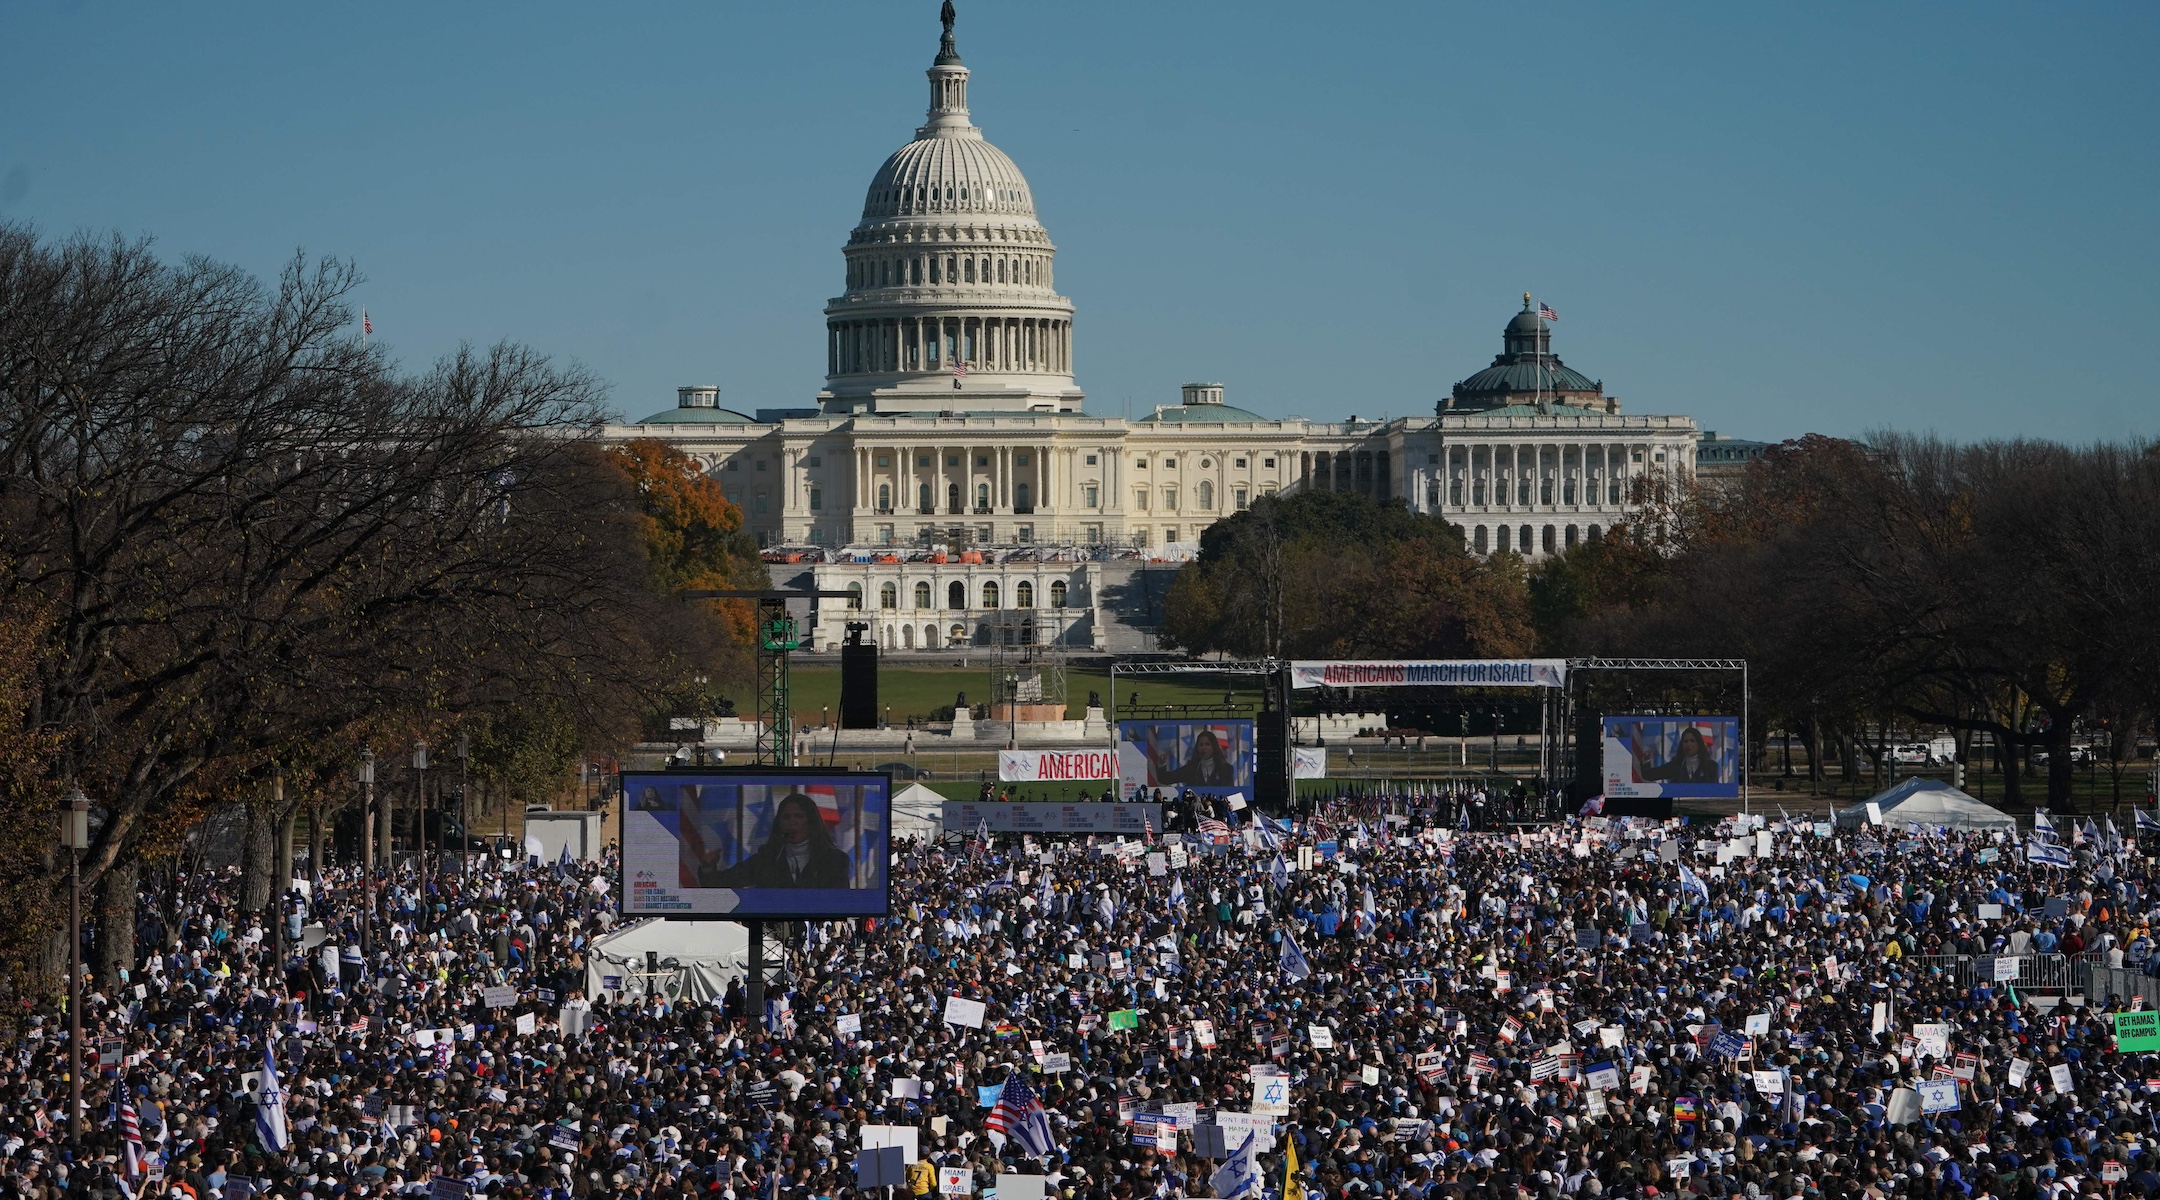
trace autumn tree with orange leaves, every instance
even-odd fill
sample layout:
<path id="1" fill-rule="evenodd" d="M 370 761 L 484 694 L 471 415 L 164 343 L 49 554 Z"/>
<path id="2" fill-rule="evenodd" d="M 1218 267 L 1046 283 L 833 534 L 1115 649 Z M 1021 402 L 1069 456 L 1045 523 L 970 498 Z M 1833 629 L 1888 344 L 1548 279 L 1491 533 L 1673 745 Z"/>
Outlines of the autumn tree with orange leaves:
<path id="1" fill-rule="evenodd" d="M 610 448 L 607 458 L 636 488 L 641 502 L 638 523 L 654 587 L 665 592 L 712 589 L 765 589 L 772 584 L 738 506 L 726 498 L 722 486 L 681 450 L 654 439 L 635 439 Z M 737 640 L 747 645 L 755 631 L 754 606 L 745 601 L 717 602 Z"/>

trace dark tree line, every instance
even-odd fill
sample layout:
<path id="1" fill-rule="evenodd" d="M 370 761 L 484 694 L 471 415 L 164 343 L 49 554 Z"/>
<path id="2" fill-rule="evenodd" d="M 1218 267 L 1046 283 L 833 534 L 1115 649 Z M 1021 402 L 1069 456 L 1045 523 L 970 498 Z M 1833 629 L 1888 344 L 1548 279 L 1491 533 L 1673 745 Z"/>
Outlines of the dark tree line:
<path id="1" fill-rule="evenodd" d="M 1465 552 L 1460 529 L 1438 518 L 1412 513 L 1399 501 L 1381 503 L 1351 493 L 1311 492 L 1284 497 L 1263 497 L 1249 509 L 1211 525 L 1202 535 L 1198 559 L 1180 571 L 1166 598 L 1165 640 L 1190 652 L 1307 657 L 1513 655 L 1533 645 L 1522 562 L 1512 554 L 1483 558 Z"/>
<path id="2" fill-rule="evenodd" d="M 0 818 L 7 822 L 0 869 L 30 908 L 0 932 L 0 958 L 35 970 L 53 951 L 57 897 L 52 805 L 73 784 L 93 798 L 98 828 L 82 869 L 108 917 L 100 958 L 123 960 L 140 869 L 169 858 L 206 813 L 239 801 L 249 806 L 249 866 L 257 869 L 296 812 L 347 803 L 356 752 L 467 732 L 505 764 L 537 746 L 552 756 L 634 740 L 654 698 L 740 656 L 718 611 L 665 598 L 640 482 L 591 438 L 603 415 L 603 388 L 592 376 L 515 345 L 462 349 L 420 374 L 406 374 L 352 328 L 350 266 L 296 258 L 272 285 L 214 261 L 164 262 L 144 244 L 88 237 L 47 243 L 25 228 L 0 226 L 0 678 L 9 723 L 0 751 Z M 252 870 L 249 900 L 268 903 L 271 871 Z"/>
<path id="3" fill-rule="evenodd" d="M 1801 732 L 1811 776 L 1819 779 L 1826 754 L 1879 767 L 1896 725 L 1916 724 L 1994 735 L 2000 772 L 2006 799 L 2019 802 L 2026 756 L 2046 752 L 2048 802 L 2068 805 L 2074 741 L 2090 735 L 2118 773 L 2160 706 L 2160 450 L 2146 441 L 2077 448 L 2030 440 L 1959 445 L 1887 434 L 1860 443 L 1814 437 L 1780 446 L 1727 489 L 1702 490 L 1539 569 L 1530 583 L 1542 635 L 1552 651 L 1634 655 L 1732 656 L 1750 659 L 1760 730 L 1777 726 Z"/>

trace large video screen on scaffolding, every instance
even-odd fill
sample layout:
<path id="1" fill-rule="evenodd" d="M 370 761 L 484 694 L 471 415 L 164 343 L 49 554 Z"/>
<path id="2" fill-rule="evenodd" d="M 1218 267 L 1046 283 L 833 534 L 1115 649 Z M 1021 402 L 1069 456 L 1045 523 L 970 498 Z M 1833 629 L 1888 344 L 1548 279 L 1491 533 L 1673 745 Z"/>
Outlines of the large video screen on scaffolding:
<path id="1" fill-rule="evenodd" d="M 626 916 L 766 918 L 816 920 L 889 914 L 890 777 L 883 774 L 767 768 L 694 772 L 624 773 L 622 908 Z"/>
<path id="2" fill-rule="evenodd" d="M 1120 794 L 1129 799 L 1135 786 L 1174 795 L 1180 787 L 1199 795 L 1218 797 L 1236 793 L 1252 799 L 1256 761 L 1255 722 L 1250 719 L 1191 718 L 1187 719 L 1119 721 L 1117 742 Z"/>
<path id="3" fill-rule="evenodd" d="M 1740 738 L 1737 716 L 1608 716 L 1603 719 L 1602 753 L 1604 794 L 1610 799 L 1667 797 L 1738 799 Z"/>

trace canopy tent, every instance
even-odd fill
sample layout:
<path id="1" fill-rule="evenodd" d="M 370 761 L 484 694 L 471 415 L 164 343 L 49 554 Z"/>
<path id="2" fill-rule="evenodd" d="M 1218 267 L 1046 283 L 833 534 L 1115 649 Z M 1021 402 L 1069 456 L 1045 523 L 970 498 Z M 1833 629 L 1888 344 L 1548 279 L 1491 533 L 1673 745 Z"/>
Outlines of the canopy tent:
<path id="1" fill-rule="evenodd" d="M 1838 811 L 1835 816 L 1838 827 L 1851 828 L 1868 824 L 1868 803 L 1879 805 L 1885 827 L 1903 828 L 1907 824 L 1947 827 L 1962 830 L 2002 830 L 2014 833 L 2018 825 L 2013 817 L 1974 798 L 1942 780 L 1910 778 L 1858 804 Z"/>
<path id="2" fill-rule="evenodd" d="M 944 796 L 919 782 L 911 784 L 897 793 L 892 800 L 891 836 L 894 840 L 910 837 L 925 841 L 934 841 L 942 834 Z"/>
<path id="3" fill-rule="evenodd" d="M 649 919 L 619 928 L 594 941 L 588 949 L 585 988 L 587 998 L 638 996 L 647 991 L 648 952 L 655 955 L 662 974 L 651 982 L 656 990 L 671 997 L 718 1003 L 732 980 L 748 977 L 748 929 L 733 921 Z"/>

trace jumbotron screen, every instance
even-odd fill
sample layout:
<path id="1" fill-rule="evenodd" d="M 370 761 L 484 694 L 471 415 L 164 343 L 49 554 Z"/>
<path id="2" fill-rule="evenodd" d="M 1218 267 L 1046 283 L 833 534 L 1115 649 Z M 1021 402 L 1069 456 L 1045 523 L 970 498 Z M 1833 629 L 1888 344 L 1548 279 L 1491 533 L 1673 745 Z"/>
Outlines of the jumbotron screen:
<path id="1" fill-rule="evenodd" d="M 1663 797 L 1694 798 L 1738 798 L 1740 783 L 1739 719 L 1729 716 L 1651 716 L 1604 717 L 1602 767 L 1605 796 L 1618 799 Z"/>
<path id="2" fill-rule="evenodd" d="M 1160 791 L 1169 797 L 1181 788 L 1203 796 L 1218 797 L 1237 792 L 1251 799 L 1256 766 L 1255 723 L 1249 719 L 1199 719 L 1171 720 L 1119 720 L 1117 740 L 1120 793 L 1129 799 L 1135 786 Z"/>
<path id="3" fill-rule="evenodd" d="M 623 910 L 626 916 L 822 919 L 888 915 L 891 779 L 884 774 L 763 768 L 721 771 L 624 773 Z"/>

